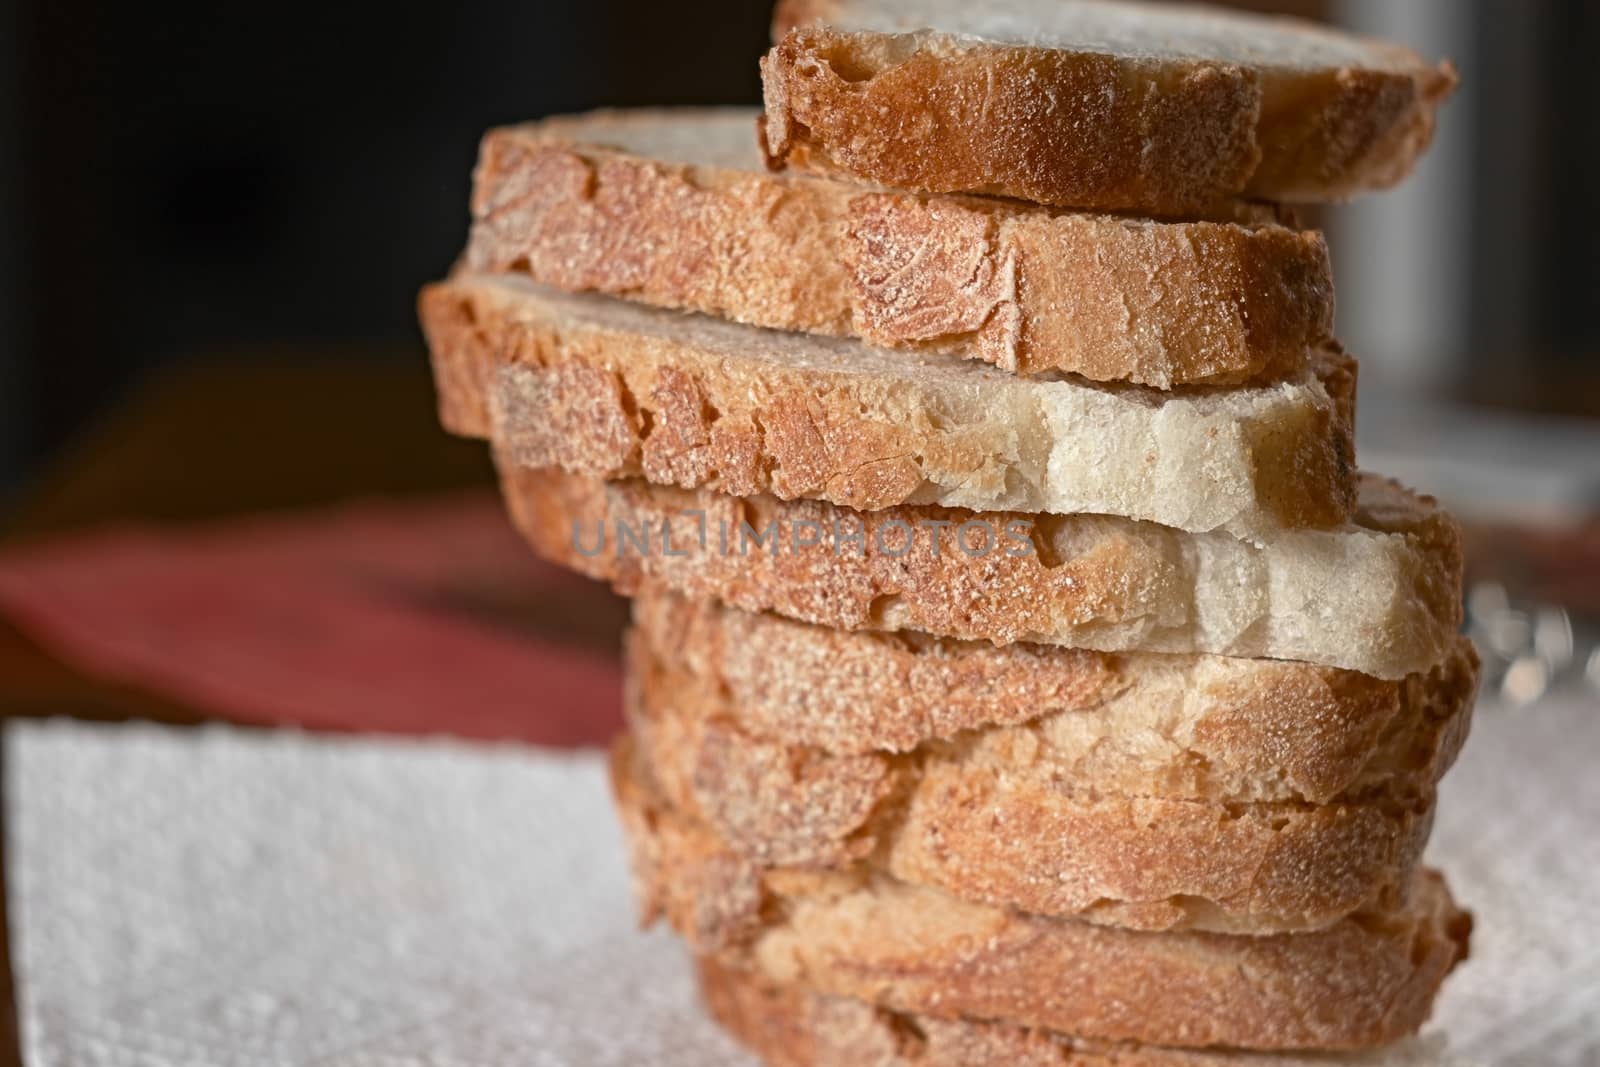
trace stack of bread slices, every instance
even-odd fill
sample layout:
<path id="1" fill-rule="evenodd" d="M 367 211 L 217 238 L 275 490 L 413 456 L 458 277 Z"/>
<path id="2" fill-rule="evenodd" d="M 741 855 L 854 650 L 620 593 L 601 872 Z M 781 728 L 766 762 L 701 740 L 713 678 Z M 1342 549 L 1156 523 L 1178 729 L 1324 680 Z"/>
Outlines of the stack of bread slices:
<path id="1" fill-rule="evenodd" d="M 763 70 L 766 111 L 604 112 L 491 131 L 476 172 L 470 244 L 453 275 L 420 295 L 446 427 L 491 442 L 513 519 L 538 552 L 635 597 L 626 650 L 628 735 L 614 748 L 613 777 L 645 918 L 665 917 L 693 948 L 709 1010 L 770 1063 L 788 1065 L 1212 1064 L 1269 1051 L 1374 1049 L 1417 1031 L 1471 928 L 1438 874 L 1419 866 L 1439 782 L 1467 734 L 1478 662 L 1459 630 L 1461 562 L 1457 528 L 1431 499 L 1354 467 L 1354 362 L 1333 339 L 1327 247 L 1283 205 L 1339 199 L 1401 179 L 1424 148 L 1454 76 L 1406 51 L 1297 23 L 1196 8 L 1063 0 L 783 0 Z"/>

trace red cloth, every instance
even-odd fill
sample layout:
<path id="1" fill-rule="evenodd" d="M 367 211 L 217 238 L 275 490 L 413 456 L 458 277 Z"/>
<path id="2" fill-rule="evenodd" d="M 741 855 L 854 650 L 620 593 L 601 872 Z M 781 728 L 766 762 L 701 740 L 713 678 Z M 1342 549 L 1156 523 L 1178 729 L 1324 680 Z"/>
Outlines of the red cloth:
<path id="1" fill-rule="evenodd" d="M 0 554 L 0 611 L 73 667 L 166 694 L 199 710 L 244 722 L 412 734 L 447 733 L 477 739 L 514 739 L 549 745 L 598 743 L 619 727 L 620 679 L 616 658 L 593 640 L 588 647 L 563 638 L 575 612 L 608 621 L 615 616 L 597 587 L 535 558 L 511 530 L 492 494 L 471 494 L 420 503 L 371 503 L 303 517 L 249 519 L 203 528 L 116 528 Z"/>

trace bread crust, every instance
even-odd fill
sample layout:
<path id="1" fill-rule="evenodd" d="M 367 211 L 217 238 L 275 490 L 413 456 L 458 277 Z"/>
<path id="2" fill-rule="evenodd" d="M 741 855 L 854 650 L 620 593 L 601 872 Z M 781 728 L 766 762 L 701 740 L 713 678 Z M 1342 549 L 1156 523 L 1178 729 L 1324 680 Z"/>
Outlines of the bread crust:
<path id="1" fill-rule="evenodd" d="M 1402 910 L 1350 918 L 1314 933 L 1250 936 L 1192 932 L 1148 933 L 1024 914 L 961 900 L 870 873 L 852 875 L 759 868 L 724 846 L 712 835 L 654 800 L 633 769 L 633 756 L 625 738 L 613 760 L 613 783 L 629 846 L 642 921 L 666 918 L 700 954 L 712 954 L 778 984 L 798 984 L 828 995 L 853 997 L 896 1011 L 950 1019 L 973 1018 L 1059 1031 L 1090 1039 L 1202 1048 L 1215 1046 L 1268 1050 L 1343 1050 L 1376 1047 L 1415 1032 L 1425 1020 L 1442 978 L 1466 952 L 1471 917 L 1456 908 L 1438 875 L 1422 872 Z"/>
<path id="2" fill-rule="evenodd" d="M 1133 652 L 1106 653 L 1025 643 L 1000 646 L 907 633 L 837 630 L 681 596 L 658 586 L 645 586 L 633 598 L 633 618 L 639 653 L 664 670 L 694 677 L 729 708 L 744 732 L 783 745 L 847 756 L 899 754 L 985 732 L 989 744 L 1038 761 L 1046 751 L 1063 779 L 1091 782 L 1100 790 L 1183 799 L 1320 803 L 1377 794 L 1411 796 L 1436 782 L 1453 761 L 1467 733 L 1480 665 L 1470 640 L 1460 636 L 1438 666 L 1395 680 L 1291 661 Z"/>
<path id="3" fill-rule="evenodd" d="M 967 1019 L 949 1019 L 895 1012 L 854 999 L 823 995 L 800 986 L 777 984 L 712 957 L 700 956 L 695 961 L 699 992 L 709 1014 L 732 1036 L 771 1067 L 1328 1067 L 1328 1059 L 1169 1048 L 1126 1042 L 1093 1041 L 1041 1029 Z M 1387 1061 L 1381 1053 L 1371 1057 L 1339 1057 L 1341 1067 L 1377 1067 Z M 1397 1055 L 1393 1062 L 1430 1062 Z"/>
<path id="4" fill-rule="evenodd" d="M 828 10 L 801 2 L 778 11 L 778 26 L 789 28 L 761 62 L 766 111 L 762 132 L 769 163 L 914 190 L 990 194 L 1061 206 L 1172 215 L 1237 194 L 1290 203 L 1335 201 L 1395 183 L 1408 173 L 1431 140 L 1437 108 L 1456 86 L 1455 72 L 1448 63 L 1434 67 L 1403 50 L 1370 42 L 1371 64 L 1290 66 L 1006 43 L 928 30 L 900 33 L 832 29 Z"/>
<path id="5" fill-rule="evenodd" d="M 1433 500 L 1372 477 L 1364 478 L 1359 525 L 1337 532 L 1290 532 L 1261 547 L 1218 534 L 1195 535 L 1104 516 L 1035 516 L 921 507 L 859 513 L 824 503 L 682 491 L 636 481 L 615 482 L 520 466 L 499 457 L 503 491 L 513 522 L 542 556 L 631 594 L 652 582 L 690 596 L 845 630 L 903 631 L 1004 644 L 1022 641 L 1109 651 L 1201 652 L 1305 661 L 1392 679 L 1431 669 L 1452 648 L 1462 613 L 1460 531 Z M 960 524 L 976 521 L 992 530 L 991 551 L 978 553 L 981 531 Z M 616 536 L 649 530 L 647 551 Z"/>
<path id="6" fill-rule="evenodd" d="M 464 261 L 475 272 L 516 271 L 563 290 L 600 292 L 661 306 L 699 311 L 757 326 L 865 339 L 878 346 L 962 354 L 1025 376 L 1064 371 L 1099 381 L 1125 381 L 1159 387 L 1273 381 L 1303 369 L 1307 351 L 1332 335 L 1333 289 L 1323 236 L 1264 221 L 1268 213 L 1242 204 L 1208 212 L 1216 221 L 1162 222 L 1057 211 L 1011 201 L 875 190 L 803 175 L 764 173 L 751 129 L 757 112 L 683 111 L 601 112 L 492 131 L 485 136 L 475 177 L 472 235 Z M 624 147 L 657 126 L 717 141 L 729 122 L 743 123 L 752 169 L 653 158 Z"/>
<path id="7" fill-rule="evenodd" d="M 658 484 L 822 499 L 868 511 L 912 502 L 1027 511 L 1118 514 L 1191 530 L 1224 529 L 1238 536 L 1262 537 L 1280 528 L 1333 527 L 1346 520 L 1354 500 L 1353 429 L 1345 387 L 1354 377 L 1354 361 L 1332 346 L 1314 354 L 1310 370 L 1279 385 L 1179 393 L 1058 381 L 1027 381 L 948 356 L 928 356 L 918 368 L 866 346 L 757 330 L 707 318 L 687 318 L 597 297 L 566 294 L 505 275 L 466 276 L 426 289 L 420 303 L 442 389 L 489 385 L 487 404 L 461 397 L 440 402 L 451 415 L 486 408 L 493 437 L 525 466 L 555 466 L 610 478 L 642 476 Z"/>
<path id="8" fill-rule="evenodd" d="M 672 807 L 704 823 L 736 851 L 763 865 L 838 868 L 868 857 L 908 884 L 935 886 L 964 898 L 1046 915 L 1068 915 L 1138 929 L 1270 933 L 1321 928 L 1357 910 L 1393 904 L 1405 890 L 1427 837 L 1436 780 L 1459 748 L 1470 706 L 1463 700 L 1431 717 L 1413 708 L 1391 736 L 1400 753 L 1368 753 L 1389 763 L 1356 795 L 1321 804 L 1164 796 L 1141 778 L 1137 760 L 1098 776 L 1073 759 L 1084 750 L 1098 756 L 1098 743 L 1071 737 L 1059 752 L 1047 723 L 975 731 L 898 756 L 884 752 L 841 754 L 772 739 L 750 722 L 716 679 L 664 663 L 651 646 L 669 637 L 636 629 L 628 639 L 628 719 L 641 760 Z M 1106 723 L 1099 734 L 1108 748 L 1135 732 L 1130 723 Z"/>

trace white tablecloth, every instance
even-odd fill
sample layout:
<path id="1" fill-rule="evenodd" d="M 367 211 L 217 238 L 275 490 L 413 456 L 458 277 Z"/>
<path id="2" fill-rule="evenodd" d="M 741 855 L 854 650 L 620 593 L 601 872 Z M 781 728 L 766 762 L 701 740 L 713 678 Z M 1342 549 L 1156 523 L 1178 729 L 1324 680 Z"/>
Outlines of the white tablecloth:
<path id="1" fill-rule="evenodd" d="M 683 953 L 667 934 L 635 932 L 620 841 L 597 756 L 446 743 L 314 738 L 289 733 L 18 723 L 6 731 L 7 867 L 12 946 L 26 1061 L 35 1067 L 311 1064 L 596 1067 L 716 1067 L 751 1063 L 699 1013 Z M 1597 1067 L 1600 1050 L 1600 708 L 1576 698 L 1514 713 L 1485 708 L 1460 766 L 1446 782 L 1432 855 L 1479 916 L 1473 958 L 1452 978 L 1434 1023 L 1464 1061 L 1498 1067 Z M 1440 1062 L 1431 1046 L 1406 1062 Z"/>

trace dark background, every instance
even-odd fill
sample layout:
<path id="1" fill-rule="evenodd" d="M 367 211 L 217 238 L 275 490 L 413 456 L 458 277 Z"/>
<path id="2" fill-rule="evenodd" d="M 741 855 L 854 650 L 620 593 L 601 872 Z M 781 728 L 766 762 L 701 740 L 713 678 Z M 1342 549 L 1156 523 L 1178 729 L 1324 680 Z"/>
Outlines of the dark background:
<path id="1" fill-rule="evenodd" d="M 679 5 L 608 0 L 588 4 L 467 2 L 418 6 L 365 0 L 231 4 L 210 2 L 92 3 L 8 3 L 0 91 L 4 128 L 0 349 L 0 486 L 16 485 L 159 363 L 260 356 L 262 344 L 308 344 L 323 358 L 363 358 L 385 349 L 420 359 L 416 336 L 411 301 L 420 282 L 443 275 L 464 240 L 469 179 L 479 133 L 491 125 L 604 104 L 756 102 L 768 12 L 749 2 L 706 4 L 692 17 Z"/>
<path id="2" fill-rule="evenodd" d="M 740 0 L 685 5 L 623 0 L 579 4 L 466 2 L 418 7 L 372 2 L 254 4 L 6 2 L 0 54 L 0 399 L 0 503 L 41 478 L 53 459 L 159 367 L 313 353 L 316 360 L 422 359 L 411 307 L 417 285 L 446 271 L 464 236 L 469 178 L 479 132 L 491 125 L 603 104 L 757 102 L 756 58 L 766 43 L 767 4 Z M 1469 54 L 1455 57 L 1477 91 L 1450 104 L 1444 120 L 1478 130 L 1464 182 L 1484 234 L 1468 240 L 1467 344 L 1448 354 L 1450 389 L 1486 402 L 1581 412 L 1600 409 L 1591 357 L 1597 350 L 1600 227 L 1587 199 L 1600 163 L 1600 117 L 1592 67 L 1600 48 L 1600 3 L 1462 0 L 1474 27 Z M 1532 60 L 1501 61 L 1500 44 L 1519 31 L 1534 38 Z M 297 411 L 279 409 L 250 416 L 292 431 Z M 1290 2 L 1271 5 L 1339 16 L 1340 3 Z M 1526 311 L 1508 326 L 1495 313 L 1508 294 Z M 1525 221 L 1515 231 L 1493 224 L 1510 213 Z M 1359 353 L 1378 366 L 1384 352 Z M 1524 254 L 1504 255 L 1508 239 Z"/>

